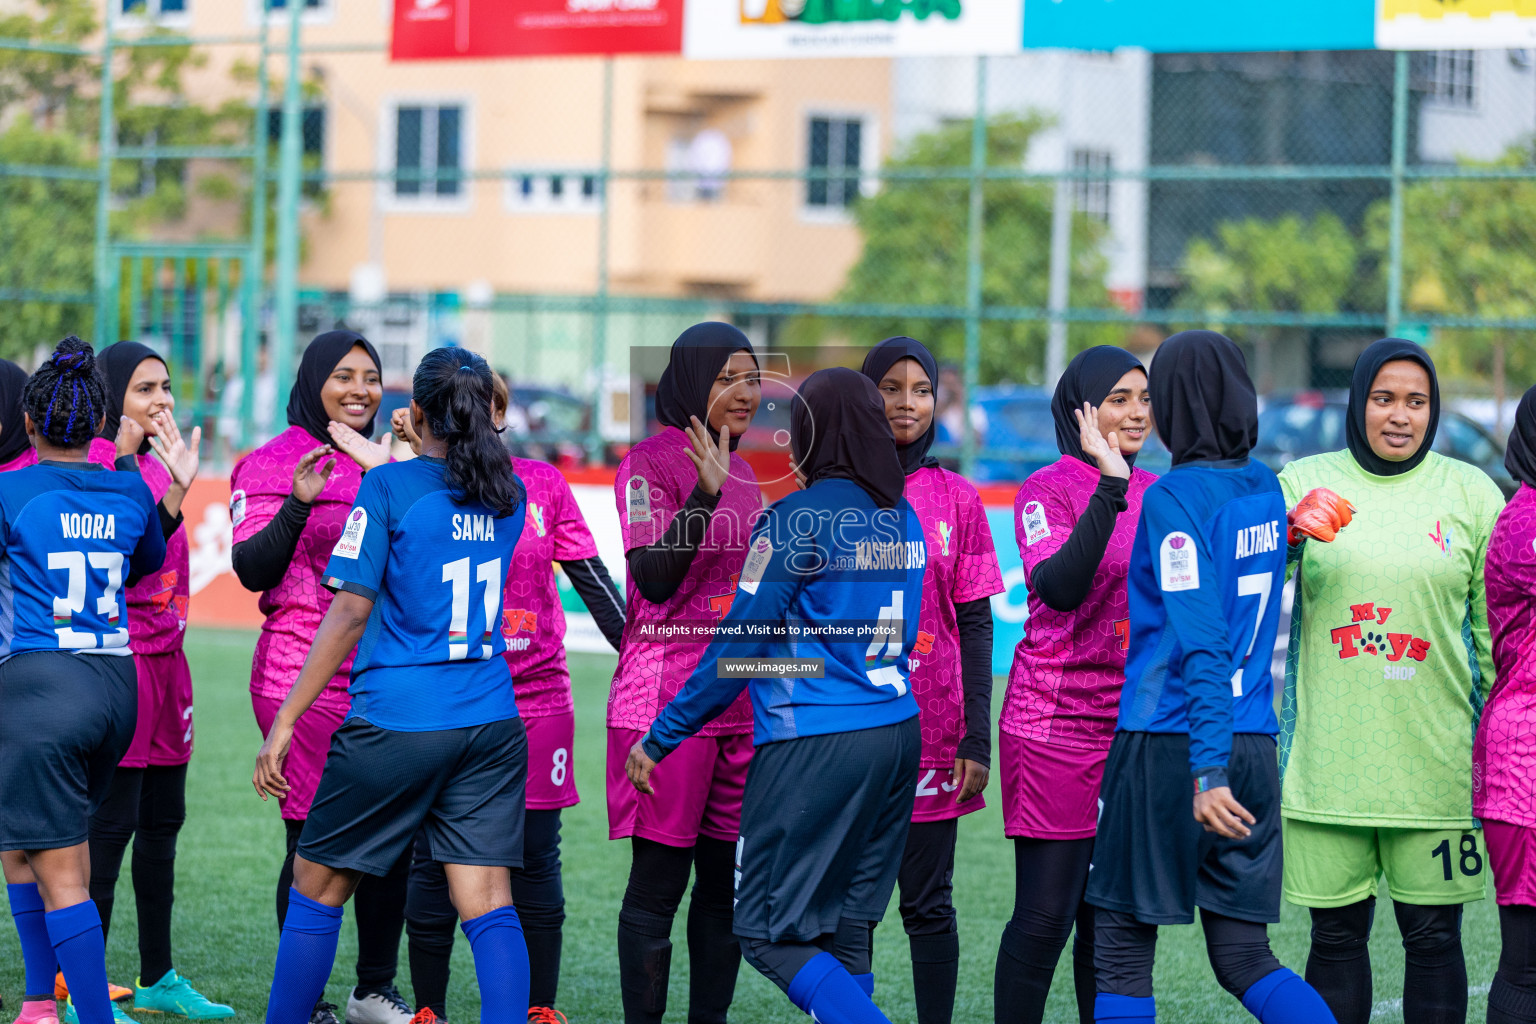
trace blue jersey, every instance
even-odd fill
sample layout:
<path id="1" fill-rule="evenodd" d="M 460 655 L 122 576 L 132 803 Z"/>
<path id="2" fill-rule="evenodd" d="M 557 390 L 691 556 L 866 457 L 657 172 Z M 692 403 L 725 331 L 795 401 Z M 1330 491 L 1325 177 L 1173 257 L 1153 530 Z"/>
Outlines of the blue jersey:
<path id="1" fill-rule="evenodd" d="M 167 548 L 151 492 L 137 472 L 111 472 L 94 463 L 49 461 L 6 474 L 0 492 L 0 661 L 27 651 L 66 651 L 131 655 L 125 589 L 162 566 Z"/>
<path id="2" fill-rule="evenodd" d="M 926 552 L 921 523 L 904 498 L 894 509 L 880 509 L 862 488 L 849 480 L 828 479 L 781 499 L 765 511 L 754 531 L 729 609 L 692 676 L 654 721 L 645 743 L 654 756 L 669 752 L 726 709 L 750 683 L 756 745 L 802 737 L 863 730 L 903 721 L 919 713 L 909 686 L 909 656 L 917 640 Z M 783 675 L 753 676 L 753 663 L 766 658 L 820 664 L 819 673 L 791 668 Z"/>
<path id="3" fill-rule="evenodd" d="M 1191 770 L 1211 786 L 1224 785 L 1232 733 L 1277 733 L 1270 666 L 1276 635 L 1286 563 L 1285 504 L 1276 476 L 1260 462 L 1194 463 L 1180 466 L 1158 479 L 1145 493 L 1128 575 L 1130 641 L 1118 723 L 1119 730 L 1190 734 Z"/>
<path id="4" fill-rule="evenodd" d="M 421 732 L 476 726 L 518 717 L 500 622 L 505 579 L 524 524 L 525 504 L 520 504 L 513 516 L 498 519 L 484 504 L 457 504 L 447 483 L 443 460 L 424 457 L 382 466 L 367 472 L 325 571 L 325 586 L 358 594 L 375 602 L 351 670 L 351 716 L 392 731 Z"/>

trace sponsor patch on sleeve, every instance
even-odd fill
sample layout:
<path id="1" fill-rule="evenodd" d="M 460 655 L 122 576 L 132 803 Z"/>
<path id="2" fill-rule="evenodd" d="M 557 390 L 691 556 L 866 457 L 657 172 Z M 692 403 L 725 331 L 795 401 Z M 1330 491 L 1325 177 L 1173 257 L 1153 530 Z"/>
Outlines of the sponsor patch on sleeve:
<path id="1" fill-rule="evenodd" d="M 349 515 L 342 534 L 332 552 L 333 557 L 358 558 L 368 523 L 367 511 L 362 508 L 355 508 Z"/>
<path id="2" fill-rule="evenodd" d="M 634 475 L 629 478 L 626 487 L 626 524 L 632 524 L 651 521 L 652 515 L 650 488 L 644 476 Z"/>
<path id="3" fill-rule="evenodd" d="M 238 489 L 232 492 L 230 499 L 230 513 L 233 526 L 239 526 L 246 515 L 246 492 L 242 489 Z"/>
<path id="4" fill-rule="evenodd" d="M 1187 533 L 1176 531 L 1165 536 L 1161 543 L 1159 551 L 1160 581 L 1161 589 L 1166 592 L 1174 592 L 1198 589 L 1200 585 L 1197 549 L 1194 539 Z"/>
<path id="5" fill-rule="evenodd" d="M 1022 524 L 1024 529 L 1026 546 L 1031 546 L 1039 541 L 1049 538 L 1051 534 L 1045 511 L 1041 503 L 1037 501 L 1031 501 L 1025 505 L 1022 511 Z"/>
<path id="6" fill-rule="evenodd" d="M 749 553 L 739 578 L 739 589 L 749 594 L 755 594 L 773 554 L 773 548 L 767 536 L 760 536 L 754 543 Z"/>

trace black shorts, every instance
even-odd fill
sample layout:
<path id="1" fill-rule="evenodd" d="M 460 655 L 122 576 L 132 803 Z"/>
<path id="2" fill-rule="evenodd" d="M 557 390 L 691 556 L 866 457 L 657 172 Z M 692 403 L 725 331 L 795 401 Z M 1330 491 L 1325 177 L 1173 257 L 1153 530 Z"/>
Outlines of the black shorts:
<path id="1" fill-rule="evenodd" d="M 911 782 L 918 768 L 922 740 L 917 716 L 902 722 L 865 730 L 785 740 L 758 747 L 748 770 L 737 850 L 737 873 L 734 931 L 737 936 L 772 941 L 811 941 L 836 931 L 840 919 L 879 921 L 887 908 L 900 870 L 915 795 Z"/>
<path id="2" fill-rule="evenodd" d="M 1257 820 L 1246 839 L 1233 841 L 1205 831 L 1194 819 L 1188 735 L 1117 731 L 1106 762 L 1101 793 L 1102 807 L 1086 895 L 1089 904 L 1131 915 L 1145 924 L 1191 924 L 1195 906 L 1243 921 L 1269 923 L 1278 922 L 1283 863 L 1280 812 L 1280 788 L 1274 737 L 1260 734 L 1234 734 L 1228 774 L 1234 796 Z"/>
<path id="3" fill-rule="evenodd" d="M 116 768 L 132 741 L 137 715 L 137 677 L 134 657 L 46 651 L 19 654 L 0 664 L 0 810 L 0 850 L 42 850 L 67 848 L 87 841 L 89 821 L 107 794 Z"/>
<path id="4" fill-rule="evenodd" d="M 435 862 L 520 868 L 522 864 L 527 746 L 524 724 L 517 718 L 464 728 L 419 733 L 381 729 L 360 718 L 350 718 L 335 732 L 316 795 L 301 834 L 297 854 L 314 863 L 376 875 L 387 875 L 422 829 Z"/>

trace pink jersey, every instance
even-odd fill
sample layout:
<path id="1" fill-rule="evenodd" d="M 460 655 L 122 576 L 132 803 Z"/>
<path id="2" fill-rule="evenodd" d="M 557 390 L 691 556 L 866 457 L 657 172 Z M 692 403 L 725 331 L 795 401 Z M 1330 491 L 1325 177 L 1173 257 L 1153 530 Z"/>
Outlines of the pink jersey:
<path id="1" fill-rule="evenodd" d="M 686 682 L 709 643 L 713 627 L 728 612 L 752 530 L 764 506 L 753 470 L 740 455 L 732 454 L 730 473 L 703 540 L 680 587 L 670 599 L 657 605 L 644 598 L 632 577 L 627 582 L 627 618 L 619 664 L 612 685 L 608 708 L 608 727 L 645 730 Z M 690 446 L 684 431 L 669 427 L 633 447 L 620 465 L 615 480 L 615 496 L 627 551 L 659 541 L 696 486 L 698 471 L 686 453 Z M 752 733 L 751 705 L 745 692 L 730 708 L 698 733 L 706 737 Z M 671 632 L 658 635 L 659 626 Z"/>
<path id="2" fill-rule="evenodd" d="M 923 525 L 927 554 L 917 647 L 911 660 L 910 685 L 919 706 L 922 732 L 921 768 L 953 768 L 958 745 L 965 732 L 965 722 L 956 605 L 989 597 L 1004 590 L 985 510 L 976 489 L 960 475 L 941 468 L 929 466 L 907 476 L 904 495 Z"/>
<path id="3" fill-rule="evenodd" d="M 570 712 L 573 708 L 569 676 L 563 643 L 567 626 L 558 591 L 554 563 L 595 557 L 598 550 L 565 478 L 552 465 L 542 462 L 514 457 L 513 466 L 527 493 L 525 524 L 507 576 L 503 605 L 503 632 L 507 646 L 505 657 L 511 671 L 519 714 L 527 718 Z"/>
<path id="4" fill-rule="evenodd" d="M 1475 743 L 1473 783 L 1475 815 L 1529 828 L 1536 827 L 1536 490 L 1523 484 L 1498 518 L 1488 544 L 1484 575 L 1496 677 L 1481 717 Z"/>
<path id="5" fill-rule="evenodd" d="M 166 558 L 160 570 L 145 578 L 128 590 L 130 636 L 134 652 L 140 654 L 161 654 L 182 649 L 188 611 L 189 593 L 189 546 L 184 523 L 168 538 Z M 163 499 L 173 482 L 169 471 L 155 455 L 148 454 L 137 456 L 141 474 L 157 502 Z"/>
<path id="6" fill-rule="evenodd" d="M 108 469 L 114 469 L 116 455 L 116 448 L 113 441 L 102 438 L 92 438 L 88 448 L 88 461 L 99 464 Z M 0 473 L 23 469 L 36 464 L 38 460 L 35 449 L 29 447 L 14 459 L 0 467 Z"/>
<path id="7" fill-rule="evenodd" d="M 333 595 L 320 584 L 321 577 L 361 484 L 361 469 L 350 457 L 335 454 L 335 467 L 310 512 L 291 561 L 277 586 L 261 594 L 258 606 L 265 616 L 252 664 L 251 691 L 255 696 L 284 699 L 293 687 Z M 234 544 L 252 538 L 272 520 L 291 491 L 294 468 L 304 455 L 322 444 L 300 427 L 291 427 L 237 462 L 232 473 L 231 513 Z M 344 711 L 351 705 L 347 689 L 354 652 L 349 653 L 315 704 L 330 711 Z"/>
<path id="8" fill-rule="evenodd" d="M 1127 496 L 1129 508 L 1119 515 L 1086 599 L 1072 612 L 1053 611 L 1031 592 L 1024 636 L 1016 647 L 999 728 L 1012 736 L 1081 748 L 1107 750 L 1113 737 L 1124 678 L 1129 621 L 1126 581 L 1142 498 L 1155 476 L 1137 468 L 1132 474 Z M 1017 493 L 1014 505 L 1014 524 L 1026 580 L 1036 567 L 1064 546 L 1100 480 L 1099 469 L 1072 456 L 1064 457 L 1031 475 Z"/>

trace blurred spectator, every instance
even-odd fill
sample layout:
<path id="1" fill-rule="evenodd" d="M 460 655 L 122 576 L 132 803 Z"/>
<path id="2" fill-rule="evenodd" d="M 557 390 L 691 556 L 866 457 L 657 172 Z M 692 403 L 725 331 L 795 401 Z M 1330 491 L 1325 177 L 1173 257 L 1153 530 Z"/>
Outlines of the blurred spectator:
<path id="1" fill-rule="evenodd" d="M 937 444 L 960 446 L 963 442 L 963 438 L 967 401 L 962 375 L 958 367 L 946 363 L 939 365 L 935 415 L 936 428 L 936 440 Z M 984 447 L 987 424 L 986 413 L 978 407 L 969 407 L 969 415 L 978 448 Z"/>
<path id="2" fill-rule="evenodd" d="M 248 450 L 266 443 L 274 436 L 272 429 L 277 410 L 277 379 L 270 366 L 270 357 L 267 344 L 264 340 L 258 348 L 251 409 L 253 433 L 244 447 Z M 241 369 L 227 375 L 221 394 L 217 426 L 224 461 L 232 461 L 241 440 L 241 417 L 246 375 Z"/>

